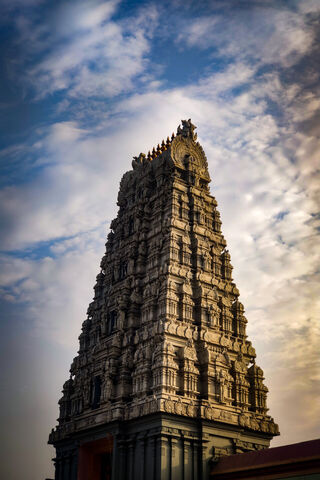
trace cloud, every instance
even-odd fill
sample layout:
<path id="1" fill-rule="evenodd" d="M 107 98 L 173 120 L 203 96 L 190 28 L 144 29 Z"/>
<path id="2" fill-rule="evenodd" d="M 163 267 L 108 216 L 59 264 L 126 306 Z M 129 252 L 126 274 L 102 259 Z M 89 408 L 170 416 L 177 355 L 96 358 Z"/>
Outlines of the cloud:
<path id="1" fill-rule="evenodd" d="M 1 270 L 0 284 L 3 298 L 8 302 L 24 305 L 25 315 L 24 322 L 29 324 L 29 331 L 35 336 L 61 345 L 76 348 L 81 324 L 84 319 L 87 307 L 93 296 L 93 288 L 95 276 L 99 271 L 99 265 L 103 252 L 105 232 L 104 226 L 51 245 L 48 251 L 48 255 L 42 258 L 35 258 L 29 257 L 22 259 L 3 254 L 0 258 Z"/>
<path id="2" fill-rule="evenodd" d="M 251 66 L 242 62 L 229 64 L 224 70 L 202 78 L 197 85 L 192 85 L 191 87 L 192 93 L 205 98 L 218 98 L 219 94 L 223 94 L 223 99 L 226 93 L 230 93 L 233 89 L 248 85 L 252 81 L 256 71 L 256 67 L 252 65 Z M 241 96 L 234 96 L 239 100 Z"/>
<path id="3" fill-rule="evenodd" d="M 16 23 L 19 34 L 19 45 L 25 50 L 24 65 L 26 78 L 24 79 L 35 92 L 38 99 L 57 92 L 63 91 L 72 98 L 97 96 L 102 97 L 111 97 L 132 90 L 133 86 L 132 82 L 144 73 L 148 64 L 147 57 L 150 47 L 151 27 L 146 28 L 146 24 L 156 25 L 157 13 L 155 8 L 148 6 L 134 18 L 115 22 L 111 19 L 118 5 L 119 1 L 99 2 L 77 1 L 70 4 L 65 3 L 57 7 L 53 14 L 40 23 L 37 19 L 18 16 Z M 23 47 L 27 40 L 28 47 Z"/>
<path id="4" fill-rule="evenodd" d="M 265 5 L 261 4 L 243 8 L 236 11 L 236 16 L 232 10 L 228 13 L 199 17 L 194 20 L 188 19 L 177 37 L 177 42 L 181 45 L 206 49 L 211 47 L 217 51 L 220 56 L 243 61 L 253 60 L 259 65 L 273 64 L 288 67 L 298 62 L 309 50 L 314 40 L 314 32 L 309 28 L 306 17 L 287 8 L 279 8 L 274 4 Z"/>
<path id="5" fill-rule="evenodd" d="M 299 11 L 308 14 L 312 13 L 316 13 L 318 14 L 320 10 L 319 3 L 317 0 L 306 0 L 302 2 L 300 2 L 297 4 Z"/>

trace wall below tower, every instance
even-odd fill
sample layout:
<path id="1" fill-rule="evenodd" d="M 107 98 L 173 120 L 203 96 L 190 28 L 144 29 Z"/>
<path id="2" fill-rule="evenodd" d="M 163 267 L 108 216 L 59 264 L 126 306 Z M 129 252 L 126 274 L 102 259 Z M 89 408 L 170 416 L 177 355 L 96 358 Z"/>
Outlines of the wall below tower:
<path id="1" fill-rule="evenodd" d="M 73 435 L 72 442 L 65 440 L 57 444 L 56 475 L 55 480 L 110 480 L 203 480 L 209 478 L 209 473 L 214 462 L 222 455 L 228 455 L 244 451 L 259 450 L 268 447 L 270 440 L 264 435 L 246 431 L 240 428 L 236 429 L 218 422 L 193 419 L 171 414 L 160 414 L 147 416 L 128 422 L 116 422 L 84 431 Z M 90 475 L 84 470 L 90 468 Z"/>

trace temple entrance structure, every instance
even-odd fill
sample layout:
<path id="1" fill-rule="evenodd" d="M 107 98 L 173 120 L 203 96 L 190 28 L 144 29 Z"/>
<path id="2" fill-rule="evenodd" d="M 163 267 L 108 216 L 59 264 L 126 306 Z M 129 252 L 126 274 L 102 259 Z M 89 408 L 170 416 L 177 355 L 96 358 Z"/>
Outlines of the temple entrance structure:
<path id="1" fill-rule="evenodd" d="M 246 319 L 238 290 L 232 279 L 232 268 L 225 240 L 221 232 L 221 223 L 216 201 L 209 191 L 210 180 L 206 156 L 197 139 L 194 126 L 189 119 L 178 126 L 178 132 L 147 155 L 141 154 L 132 161 L 132 169 L 122 177 L 118 199 L 119 210 L 117 218 L 112 221 L 100 272 L 97 277 L 94 299 L 89 306 L 87 319 L 83 322 L 78 355 L 71 364 L 70 379 L 64 384 L 60 407 L 59 425 L 50 433 L 49 442 L 56 447 L 56 480 L 179 480 L 202 480 L 208 478 L 211 465 L 219 456 L 267 448 L 273 436 L 278 434 L 278 427 L 267 413 L 267 389 L 263 382 L 263 373 L 256 363 L 256 353 L 246 334 Z"/>

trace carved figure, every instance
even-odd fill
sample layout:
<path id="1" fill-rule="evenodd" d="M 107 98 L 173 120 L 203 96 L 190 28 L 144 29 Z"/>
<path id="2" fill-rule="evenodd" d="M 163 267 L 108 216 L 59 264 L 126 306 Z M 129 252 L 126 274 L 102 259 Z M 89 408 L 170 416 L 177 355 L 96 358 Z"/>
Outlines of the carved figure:
<path id="1" fill-rule="evenodd" d="M 177 131 L 177 135 L 181 135 L 185 137 L 188 137 L 195 141 L 197 139 L 197 135 L 195 132 L 196 126 L 192 124 L 191 119 L 187 119 L 189 120 L 181 120 L 182 125 L 182 129 L 179 125 Z"/>

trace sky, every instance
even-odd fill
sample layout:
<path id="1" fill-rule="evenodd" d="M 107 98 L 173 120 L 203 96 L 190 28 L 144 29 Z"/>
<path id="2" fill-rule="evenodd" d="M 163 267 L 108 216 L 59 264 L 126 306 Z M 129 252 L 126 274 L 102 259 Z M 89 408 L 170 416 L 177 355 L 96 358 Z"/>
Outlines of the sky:
<path id="1" fill-rule="evenodd" d="M 116 201 L 121 176 L 131 168 L 132 157 L 150 149 L 176 130 L 181 120 L 191 118 L 208 159 L 212 193 L 217 199 L 234 270 L 233 275 L 248 317 L 248 335 L 257 351 L 257 363 L 263 368 L 269 390 L 269 412 L 280 426 L 281 436 L 271 441 L 273 447 L 320 437 L 319 285 L 320 269 L 319 227 L 320 65 L 320 0 L 197 0 L 146 1 L 62 0 L 0 0 L 0 165 L 0 218 L 1 386 L 2 444 L 1 477 L 7 480 L 42 480 L 53 475 L 54 449 L 46 444 L 50 430 L 56 423 L 61 388 L 77 350 L 80 331 L 93 290 L 110 222 L 117 212 Z"/>

